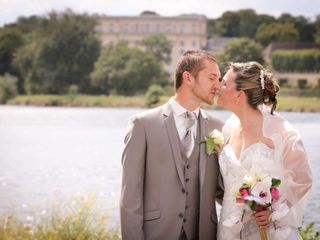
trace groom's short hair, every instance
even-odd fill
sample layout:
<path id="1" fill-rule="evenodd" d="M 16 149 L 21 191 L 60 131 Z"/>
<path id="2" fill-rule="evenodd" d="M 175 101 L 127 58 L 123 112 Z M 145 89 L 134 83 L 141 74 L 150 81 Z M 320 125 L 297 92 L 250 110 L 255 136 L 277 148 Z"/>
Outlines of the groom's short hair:
<path id="1" fill-rule="evenodd" d="M 196 79 L 198 74 L 204 67 L 204 60 L 212 61 L 216 63 L 217 63 L 217 61 L 215 57 L 209 52 L 201 50 L 187 50 L 181 57 L 178 62 L 175 73 L 175 82 L 174 82 L 176 91 L 182 84 L 182 78 L 183 72 L 187 71 L 191 73 Z"/>

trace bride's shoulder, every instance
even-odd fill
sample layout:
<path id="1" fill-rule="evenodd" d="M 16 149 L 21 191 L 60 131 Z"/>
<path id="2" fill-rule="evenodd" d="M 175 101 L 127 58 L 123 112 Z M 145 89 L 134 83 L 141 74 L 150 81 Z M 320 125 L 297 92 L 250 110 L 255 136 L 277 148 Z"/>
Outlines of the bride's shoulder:
<path id="1" fill-rule="evenodd" d="M 267 113 L 264 117 L 264 130 L 270 134 L 274 133 L 274 134 L 289 135 L 296 135 L 299 133 L 298 132 L 289 121 L 279 114 L 277 113 L 272 114 L 274 115 L 268 114 Z"/>

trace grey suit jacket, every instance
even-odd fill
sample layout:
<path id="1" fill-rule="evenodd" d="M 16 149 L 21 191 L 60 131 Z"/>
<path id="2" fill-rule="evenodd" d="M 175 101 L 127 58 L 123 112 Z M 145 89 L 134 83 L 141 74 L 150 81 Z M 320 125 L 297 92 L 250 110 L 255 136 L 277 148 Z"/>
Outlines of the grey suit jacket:
<path id="1" fill-rule="evenodd" d="M 120 215 L 122 239 L 130 239 L 137 240 L 141 239 L 178 240 L 181 231 L 183 219 L 178 216 L 184 212 L 186 198 L 182 191 L 185 186 L 181 161 L 181 154 L 179 150 L 179 140 L 172 111 L 168 103 L 159 107 L 134 116 L 129 121 L 128 131 L 125 140 L 125 146 L 122 157 L 123 168 L 120 203 Z M 216 217 L 215 199 L 217 194 L 219 171 L 218 160 L 216 155 L 207 156 L 205 152 L 205 144 L 200 145 L 200 206 L 199 229 L 199 240 L 216 240 L 217 215 Z M 202 140 L 214 129 L 221 129 L 223 123 L 219 120 L 212 117 L 201 110 L 200 119 L 200 136 Z"/>

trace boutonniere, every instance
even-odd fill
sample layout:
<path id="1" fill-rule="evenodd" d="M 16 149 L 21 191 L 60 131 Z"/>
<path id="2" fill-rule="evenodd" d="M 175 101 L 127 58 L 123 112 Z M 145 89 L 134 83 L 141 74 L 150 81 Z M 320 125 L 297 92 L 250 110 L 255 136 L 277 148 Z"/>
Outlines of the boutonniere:
<path id="1" fill-rule="evenodd" d="M 206 147 L 206 153 L 208 156 L 212 154 L 213 153 L 219 153 L 221 147 L 224 142 L 224 138 L 222 133 L 219 130 L 215 129 L 208 135 L 208 136 L 204 138 L 204 140 L 199 143 L 205 143 Z"/>

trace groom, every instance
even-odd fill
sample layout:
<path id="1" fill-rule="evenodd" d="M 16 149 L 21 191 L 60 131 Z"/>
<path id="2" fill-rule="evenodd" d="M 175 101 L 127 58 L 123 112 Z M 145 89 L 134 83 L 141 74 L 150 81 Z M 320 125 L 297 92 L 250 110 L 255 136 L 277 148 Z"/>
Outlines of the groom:
<path id="1" fill-rule="evenodd" d="M 214 129 L 221 130 L 222 122 L 199 108 L 202 103 L 213 104 L 215 94 L 219 87 L 220 72 L 216 59 L 210 53 L 203 51 L 187 51 L 181 58 L 177 66 L 175 76 L 175 83 L 176 95 L 165 104 L 159 107 L 134 116 L 130 119 L 127 134 L 125 138 L 125 146 L 122 158 L 123 169 L 120 205 L 120 211 L 122 239 L 126 240 L 130 239 L 135 240 L 146 239 L 167 240 L 190 239 L 212 240 L 216 239 L 217 218 L 215 204 L 215 200 L 218 194 L 222 193 L 218 186 L 219 169 L 217 156 L 215 154 L 207 156 L 205 152 L 205 144 L 198 144 Z"/>

